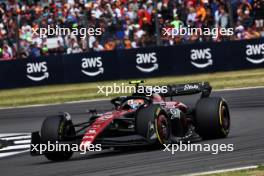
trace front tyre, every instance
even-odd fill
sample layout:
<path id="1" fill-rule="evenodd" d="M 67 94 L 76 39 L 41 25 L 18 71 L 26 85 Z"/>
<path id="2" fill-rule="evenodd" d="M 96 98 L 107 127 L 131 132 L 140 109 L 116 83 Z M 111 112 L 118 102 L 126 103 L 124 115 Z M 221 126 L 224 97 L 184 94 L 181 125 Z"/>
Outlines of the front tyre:
<path id="1" fill-rule="evenodd" d="M 211 139 L 224 138 L 228 136 L 230 129 L 230 115 L 228 106 L 226 102 L 223 98 L 217 97 L 211 97 L 209 98 L 203 98 L 198 101 L 196 105 L 195 115 L 196 129 L 197 133 L 199 134 L 201 138 L 206 139 Z"/>
<path id="2" fill-rule="evenodd" d="M 48 142 L 52 144 L 55 144 L 57 140 L 59 142 L 67 140 L 67 136 L 71 136 L 71 137 L 75 136 L 75 130 L 71 120 L 67 120 L 67 118 L 63 115 L 59 115 L 57 116 L 50 116 L 45 119 L 42 125 L 41 130 L 41 141 L 43 144 L 47 144 Z M 44 154 L 47 159 L 54 161 L 60 161 L 67 160 L 72 157 L 73 152 L 71 151 L 54 151 L 50 152 L 45 152 Z"/>

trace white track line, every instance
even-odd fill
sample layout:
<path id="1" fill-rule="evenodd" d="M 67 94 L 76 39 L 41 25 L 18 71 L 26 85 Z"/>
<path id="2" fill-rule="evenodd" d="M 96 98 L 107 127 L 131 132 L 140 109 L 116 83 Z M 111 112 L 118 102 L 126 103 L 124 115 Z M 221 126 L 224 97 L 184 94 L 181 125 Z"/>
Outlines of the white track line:
<path id="1" fill-rule="evenodd" d="M 10 137 L 3 137 L 0 139 L 5 140 L 16 140 L 29 139 L 31 138 L 31 135 L 26 135 L 24 136 Z"/>
<path id="2" fill-rule="evenodd" d="M 111 99 L 92 99 L 90 100 L 85 100 L 73 101 L 62 103 L 58 103 L 44 104 L 28 105 L 23 106 L 9 107 L 1 107 L 0 110 L 12 109 L 25 108 L 39 107 L 52 106 L 67 104 L 71 104 L 84 103 L 94 102 L 107 101 Z M 258 86 L 254 87 L 249 87 L 237 88 L 223 89 L 215 90 L 212 92 L 220 92 L 229 91 L 242 90 L 255 89 L 264 88 L 264 86 Z"/>
<path id="3" fill-rule="evenodd" d="M 213 90 L 213 92 L 222 92 L 229 91 L 244 90 L 255 89 L 259 89 L 264 88 L 264 86 L 258 86 L 254 87 L 249 87 L 235 88 L 227 88 L 225 89 Z"/>
<path id="4" fill-rule="evenodd" d="M 212 171 L 203 172 L 188 174 L 182 176 L 197 176 L 206 175 L 215 174 L 227 172 L 230 172 L 243 170 L 254 169 L 258 168 L 258 166 L 254 165 L 252 166 L 238 167 L 236 168 L 224 169 Z"/>
<path id="5" fill-rule="evenodd" d="M 14 144 L 30 144 L 31 142 L 31 140 L 23 140 L 19 141 L 14 141 Z"/>
<path id="6" fill-rule="evenodd" d="M 1 135 L 0 133 L 0 138 L 6 137 L 10 137 L 19 135 L 23 135 L 27 136 L 28 135 L 32 135 L 29 133 L 2 133 Z"/>
<path id="7" fill-rule="evenodd" d="M 30 144 L 26 144 L 28 145 L 23 145 L 11 146 L 5 147 L 1 149 L 0 150 L 1 151 L 13 150 L 18 149 L 29 149 L 30 148 Z"/>
<path id="8" fill-rule="evenodd" d="M 3 158 L 9 156 L 16 155 L 22 153 L 28 152 L 30 150 L 26 150 L 24 151 L 14 152 L 0 153 L 0 158 Z"/>

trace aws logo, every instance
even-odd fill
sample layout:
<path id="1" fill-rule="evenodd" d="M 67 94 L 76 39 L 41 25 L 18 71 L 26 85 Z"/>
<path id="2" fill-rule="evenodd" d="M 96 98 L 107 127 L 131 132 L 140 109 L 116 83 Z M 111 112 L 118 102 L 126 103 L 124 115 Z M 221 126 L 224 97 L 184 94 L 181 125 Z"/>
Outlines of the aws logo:
<path id="1" fill-rule="evenodd" d="M 192 49 L 191 52 L 191 56 L 190 54 L 191 60 L 191 64 L 198 68 L 205 68 L 211 65 L 213 65 L 212 55 L 211 53 L 211 49 L 209 48 L 205 48 L 207 49 Z"/>
<path id="2" fill-rule="evenodd" d="M 88 76 L 96 76 L 100 74 L 103 74 L 104 70 L 103 66 L 102 59 L 101 57 L 96 57 L 94 58 L 83 58 L 82 61 L 82 66 L 81 64 L 82 69 L 82 73 Z"/>
<path id="3" fill-rule="evenodd" d="M 30 80 L 35 81 L 41 81 L 45 79 L 48 79 L 49 76 L 47 64 L 46 62 L 39 62 L 37 63 L 27 63 L 27 76 Z"/>
<path id="4" fill-rule="evenodd" d="M 155 52 L 151 52 L 153 53 L 142 53 L 142 54 L 140 53 L 136 54 L 136 64 L 137 62 L 136 68 L 142 72 L 147 72 L 145 73 L 153 72 L 153 71 L 158 69 L 157 57 Z M 152 65 L 147 67 L 146 67 L 147 65 Z"/>
<path id="5" fill-rule="evenodd" d="M 246 59 L 250 62 L 254 64 L 262 64 L 260 63 L 264 62 L 264 44 L 260 44 L 256 45 L 247 45 L 246 48 L 246 55 L 247 55 Z M 256 57 L 259 59 L 253 59 L 252 57 L 256 58 Z"/>

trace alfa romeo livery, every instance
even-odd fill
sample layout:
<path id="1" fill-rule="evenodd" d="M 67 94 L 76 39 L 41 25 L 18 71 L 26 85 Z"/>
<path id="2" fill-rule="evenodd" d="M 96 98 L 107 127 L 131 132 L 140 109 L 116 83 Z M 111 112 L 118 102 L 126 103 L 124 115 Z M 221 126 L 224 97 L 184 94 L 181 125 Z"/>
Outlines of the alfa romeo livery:
<path id="1" fill-rule="evenodd" d="M 37 144 L 57 143 L 62 144 L 73 144 L 78 145 L 80 149 L 84 149 L 91 144 L 95 146 L 99 145 L 104 149 L 113 148 L 117 150 L 121 150 L 128 147 L 140 146 L 144 147 L 148 146 L 155 147 L 159 147 L 165 144 L 177 143 L 185 141 L 190 141 L 204 139 L 210 139 L 223 138 L 227 137 L 230 129 L 230 118 L 228 104 L 222 97 L 210 97 L 212 87 L 207 82 L 193 83 L 175 85 L 168 85 L 168 91 L 164 94 L 153 93 L 152 96 L 147 96 L 143 93 L 134 93 L 130 96 L 123 96 L 114 98 L 109 102 L 114 106 L 114 110 L 107 111 L 99 114 L 96 110 L 91 110 L 87 116 L 87 121 L 73 125 L 70 114 L 66 113 L 47 117 L 43 123 L 40 132 L 32 132 L 31 146 L 37 146 Z M 68 159 L 72 156 L 73 151 L 47 151 L 43 153 L 49 160 L 55 161 Z M 180 102 L 172 99 L 175 96 L 196 94 L 200 93 L 201 97 L 196 103 L 195 107 L 189 107 L 182 102 Z M 135 84 L 136 88 L 145 81 L 131 81 L 130 84 Z M 41 154 L 36 150 L 31 150 L 31 154 L 34 156 Z"/>

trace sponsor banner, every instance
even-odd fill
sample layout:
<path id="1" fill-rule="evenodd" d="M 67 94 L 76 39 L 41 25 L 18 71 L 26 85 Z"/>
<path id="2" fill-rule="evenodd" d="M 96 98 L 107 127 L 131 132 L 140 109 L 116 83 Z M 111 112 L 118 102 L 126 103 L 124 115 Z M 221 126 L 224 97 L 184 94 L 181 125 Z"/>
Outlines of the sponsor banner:
<path id="1" fill-rule="evenodd" d="M 24 87 L 42 85 L 54 84 L 58 84 L 63 83 L 64 78 L 63 75 L 64 75 L 62 71 L 63 66 L 62 62 L 62 58 L 53 56 L 54 57 L 43 58 L 39 58 L 19 60 L 6 61 L 0 62 L 0 88 L 9 88 Z"/>
<path id="2" fill-rule="evenodd" d="M 165 47 L 161 47 L 159 48 L 148 48 L 136 49 L 126 50 L 117 53 L 119 63 L 120 67 L 120 77 L 124 79 L 131 78 L 142 78 L 160 76 L 165 75 L 169 75 L 171 72 L 171 65 L 173 62 L 173 60 L 170 60 L 169 53 L 166 52 L 167 48 Z"/>
<path id="3" fill-rule="evenodd" d="M 119 79 L 120 78 L 119 67 L 118 59 L 116 58 L 116 54 L 113 50 L 113 52 L 101 52 L 83 53 L 71 55 L 64 55 L 63 58 L 63 63 L 64 81 L 65 83 L 86 82 L 94 81 L 107 80 Z"/>
<path id="4" fill-rule="evenodd" d="M 121 79 L 144 78 L 162 76 L 178 75 L 215 72 L 220 71 L 226 71 L 259 68 L 264 68 L 264 39 L 256 39 L 258 40 L 230 41 L 215 43 L 210 42 L 202 43 L 180 45 L 163 47 L 154 47 L 125 50 L 120 50 L 101 52 L 94 52 L 66 55 L 51 56 L 44 58 L 21 59 L 10 61 L 0 61 L 0 88 L 11 88 L 53 84 L 74 83 Z"/>
<path id="5" fill-rule="evenodd" d="M 262 43 L 257 43 L 253 42 L 251 43 L 247 43 L 246 46 L 246 57 L 245 57 L 247 61 L 253 64 L 263 64 L 264 62 L 264 42 Z"/>

